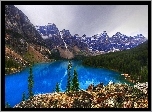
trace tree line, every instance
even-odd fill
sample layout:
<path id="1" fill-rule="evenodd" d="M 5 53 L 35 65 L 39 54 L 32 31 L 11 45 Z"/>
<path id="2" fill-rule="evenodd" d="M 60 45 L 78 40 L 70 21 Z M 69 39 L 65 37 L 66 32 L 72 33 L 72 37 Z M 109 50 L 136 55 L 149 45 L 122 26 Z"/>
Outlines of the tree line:
<path id="1" fill-rule="evenodd" d="M 130 75 L 133 80 L 141 82 L 147 82 L 148 80 L 148 41 L 147 41 L 142 44 L 136 47 L 129 50 L 121 51 L 110 53 L 100 55 L 96 56 L 88 57 L 82 61 L 82 64 L 86 66 L 91 66 L 103 68 L 111 69 L 124 74 L 125 73 Z"/>
<path id="2" fill-rule="evenodd" d="M 14 68 L 19 69 L 17 68 L 22 66 L 21 65 L 12 59 L 5 58 L 5 74 L 7 74 L 11 73 L 11 68 Z"/>

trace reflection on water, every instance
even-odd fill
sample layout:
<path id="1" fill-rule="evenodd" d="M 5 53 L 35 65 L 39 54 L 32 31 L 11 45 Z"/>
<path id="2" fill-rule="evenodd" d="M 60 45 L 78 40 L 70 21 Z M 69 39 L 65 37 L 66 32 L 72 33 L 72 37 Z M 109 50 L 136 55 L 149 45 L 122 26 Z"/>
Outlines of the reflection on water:
<path id="1" fill-rule="evenodd" d="M 66 87 L 67 79 L 67 71 L 68 61 L 55 61 L 57 62 L 48 63 L 44 63 L 36 64 L 37 65 L 33 66 L 34 82 L 34 89 L 33 87 L 34 94 L 46 93 L 53 92 L 55 88 L 56 83 L 58 82 L 60 85 L 60 89 L 62 92 L 65 91 Z M 124 79 L 125 78 L 116 72 L 109 70 L 105 69 L 93 68 L 89 67 L 85 67 L 81 65 L 81 62 L 77 61 L 72 61 L 72 70 L 71 72 L 73 75 L 73 71 L 75 68 L 78 74 L 78 77 L 81 89 L 86 89 L 90 84 L 94 83 L 95 85 L 101 83 L 99 82 L 103 82 L 106 86 L 109 82 L 110 81 L 114 82 L 129 83 Z M 7 102 L 12 106 L 13 106 L 20 102 L 22 98 L 22 95 L 25 90 L 26 94 L 28 93 L 27 85 L 28 85 L 27 79 L 28 79 L 29 72 L 29 68 L 27 68 L 25 69 L 19 73 L 16 73 L 12 75 L 5 76 L 5 102 Z"/>

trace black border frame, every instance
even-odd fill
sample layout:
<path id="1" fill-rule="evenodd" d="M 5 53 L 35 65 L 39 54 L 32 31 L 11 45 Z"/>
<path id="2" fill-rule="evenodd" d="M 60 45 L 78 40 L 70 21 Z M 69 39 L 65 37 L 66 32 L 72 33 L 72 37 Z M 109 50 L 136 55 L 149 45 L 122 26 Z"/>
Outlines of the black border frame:
<path id="1" fill-rule="evenodd" d="M 148 41 L 148 54 L 149 62 L 151 62 L 151 1 L 1 1 L 1 26 L 2 24 L 1 33 L 2 41 L 1 45 L 2 57 L 2 61 L 1 65 L 2 64 L 6 62 L 3 62 L 5 58 L 5 43 L 2 43 L 5 41 L 4 36 L 5 38 L 5 33 L 2 32 L 5 32 L 5 5 L 41 5 L 148 5 Z M 45 108 L 39 109 L 31 109 L 25 108 L 27 109 L 9 108 L 5 108 L 5 97 L 4 99 L 5 91 L 5 86 L 4 88 L 5 82 L 5 75 L 4 77 L 5 72 L 5 68 L 6 67 L 2 66 L 1 85 L 1 110 L 10 111 L 25 111 L 29 110 L 36 111 L 79 111 L 77 110 L 85 111 L 89 110 L 90 111 L 126 111 L 151 111 L 151 64 L 148 63 L 149 68 L 148 73 L 149 71 L 148 88 L 148 93 L 149 97 L 148 104 L 149 105 L 148 108 L 137 109 L 131 108 L 132 109 L 126 108 L 128 109 L 120 108 L 121 109 L 117 108 L 96 108 L 88 109 L 90 108 L 78 109 L 74 109 L 70 108 L 66 109 L 67 108 L 63 109 L 54 108 L 50 109 Z"/>

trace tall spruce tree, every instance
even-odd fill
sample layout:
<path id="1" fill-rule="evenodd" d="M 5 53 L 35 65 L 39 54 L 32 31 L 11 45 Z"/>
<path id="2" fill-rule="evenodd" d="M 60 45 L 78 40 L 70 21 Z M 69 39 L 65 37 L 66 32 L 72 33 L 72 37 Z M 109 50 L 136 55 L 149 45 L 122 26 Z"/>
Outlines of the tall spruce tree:
<path id="1" fill-rule="evenodd" d="M 75 69 L 74 72 L 74 73 L 72 81 L 72 85 L 71 90 L 74 91 L 78 91 L 79 89 L 79 88 L 78 75 Z"/>
<path id="2" fill-rule="evenodd" d="M 26 99 L 26 97 L 25 90 L 22 95 L 22 101 L 25 101 Z"/>
<path id="3" fill-rule="evenodd" d="M 60 92 L 59 83 L 57 83 L 56 86 L 55 90 L 56 92 Z"/>
<path id="4" fill-rule="evenodd" d="M 33 89 L 32 91 L 34 83 L 32 70 L 32 66 L 30 66 L 30 68 L 28 80 L 28 97 L 31 98 L 34 94 L 33 93 Z"/>
<path id="5" fill-rule="evenodd" d="M 67 72 L 67 87 L 66 92 L 69 92 L 71 89 L 71 73 L 70 73 L 72 65 L 71 61 L 69 61 Z"/>

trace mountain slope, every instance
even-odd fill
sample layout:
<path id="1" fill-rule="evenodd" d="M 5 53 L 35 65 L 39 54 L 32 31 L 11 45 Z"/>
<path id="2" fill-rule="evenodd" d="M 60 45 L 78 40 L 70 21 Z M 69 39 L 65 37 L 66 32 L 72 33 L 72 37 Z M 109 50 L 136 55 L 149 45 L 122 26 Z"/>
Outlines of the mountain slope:
<path id="1" fill-rule="evenodd" d="M 142 44 L 132 49 L 124 51 L 122 51 L 111 53 L 106 54 L 92 57 L 89 57 L 83 60 L 83 65 L 99 67 L 101 67 L 115 70 L 116 71 L 121 72 L 123 74 L 129 74 L 132 80 L 136 81 L 134 82 L 140 81 L 138 82 L 143 82 L 148 81 L 148 41 L 147 41 Z"/>
<path id="2" fill-rule="evenodd" d="M 51 54 L 49 49 L 46 45 L 44 40 L 38 32 L 25 14 L 13 5 L 6 5 L 5 8 L 5 52 L 5 73 L 7 74 L 16 72 L 32 63 L 33 61 L 36 62 L 43 62 L 51 60 L 48 58 L 50 54 Z M 31 56 L 33 56 L 33 60 L 32 61 Z"/>

